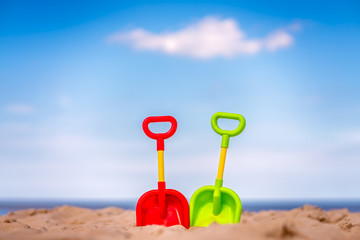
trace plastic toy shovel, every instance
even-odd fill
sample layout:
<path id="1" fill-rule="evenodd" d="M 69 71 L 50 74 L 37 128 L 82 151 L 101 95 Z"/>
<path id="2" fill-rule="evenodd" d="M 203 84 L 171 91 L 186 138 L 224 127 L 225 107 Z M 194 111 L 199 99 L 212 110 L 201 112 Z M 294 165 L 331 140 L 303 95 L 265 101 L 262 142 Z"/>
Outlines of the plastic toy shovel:
<path id="1" fill-rule="evenodd" d="M 159 173 L 158 189 L 148 191 L 141 196 L 137 203 L 136 210 L 136 220 L 137 226 L 154 225 L 162 225 L 167 226 L 178 225 L 182 225 L 186 228 L 189 228 L 189 206 L 186 198 L 178 191 L 171 189 L 166 189 L 164 175 L 164 140 L 172 136 L 175 132 L 177 128 L 177 123 L 174 117 L 168 116 L 155 116 L 146 118 L 143 122 L 143 129 L 146 135 L 151 138 L 157 140 L 158 162 L 158 175 Z M 171 122 L 171 127 L 169 131 L 165 133 L 154 133 L 150 131 L 148 125 L 155 122 Z"/>
<path id="2" fill-rule="evenodd" d="M 226 113 L 222 112 L 218 112 L 213 115 L 211 120 L 211 124 L 214 131 L 222 136 L 221 150 L 220 159 L 217 177 L 215 181 L 215 186 L 205 186 L 198 189 L 192 196 L 190 202 L 190 226 L 207 226 L 215 221 L 220 224 L 239 223 L 242 209 L 240 198 L 234 191 L 228 188 L 222 187 L 223 181 L 223 175 L 226 155 L 229 142 L 229 138 L 239 135 L 245 129 L 245 120 L 243 116 L 239 114 Z M 218 118 L 234 119 L 239 121 L 239 125 L 235 130 L 229 131 L 220 129 L 217 123 Z"/>

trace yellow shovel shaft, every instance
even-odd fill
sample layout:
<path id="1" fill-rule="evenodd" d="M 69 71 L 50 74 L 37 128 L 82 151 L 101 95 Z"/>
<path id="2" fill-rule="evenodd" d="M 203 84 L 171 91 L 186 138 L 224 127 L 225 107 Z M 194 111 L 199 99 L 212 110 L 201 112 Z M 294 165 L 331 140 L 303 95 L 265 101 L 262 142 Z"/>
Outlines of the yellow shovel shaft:
<path id="1" fill-rule="evenodd" d="M 224 169 L 226 156 L 227 150 L 227 148 L 223 147 L 222 146 L 221 151 L 219 165 L 218 169 L 217 178 L 217 179 L 222 180 L 223 178 Z"/>
<path id="2" fill-rule="evenodd" d="M 165 181 L 164 176 L 164 152 L 163 150 L 159 150 L 158 153 L 158 172 L 159 182 Z"/>

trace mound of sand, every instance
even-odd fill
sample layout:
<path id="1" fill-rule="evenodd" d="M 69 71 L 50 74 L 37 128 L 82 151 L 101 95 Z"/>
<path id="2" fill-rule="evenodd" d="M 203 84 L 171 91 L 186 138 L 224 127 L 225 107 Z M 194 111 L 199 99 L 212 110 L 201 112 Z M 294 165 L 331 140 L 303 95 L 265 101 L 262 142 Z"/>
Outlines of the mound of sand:
<path id="1" fill-rule="evenodd" d="M 53 239 L 64 240 L 69 239 L 88 240 L 145 239 L 162 239 L 166 240 L 201 239 L 211 240 L 219 239 L 223 240 L 230 239 L 247 239 L 251 240 L 268 239 L 339 239 L 343 240 L 350 239 L 360 239 L 360 213 L 351 213 L 347 209 L 326 211 L 316 207 L 307 205 L 290 211 L 262 211 L 257 213 L 249 212 L 243 212 L 240 224 L 221 225 L 213 224 L 205 228 L 195 227 L 188 230 L 180 226 L 167 227 L 157 226 L 135 227 L 135 212 L 112 207 L 99 210 L 93 210 L 69 206 L 61 206 L 52 210 L 44 209 L 31 209 L 11 212 L 5 216 L 0 216 L 0 239 Z"/>

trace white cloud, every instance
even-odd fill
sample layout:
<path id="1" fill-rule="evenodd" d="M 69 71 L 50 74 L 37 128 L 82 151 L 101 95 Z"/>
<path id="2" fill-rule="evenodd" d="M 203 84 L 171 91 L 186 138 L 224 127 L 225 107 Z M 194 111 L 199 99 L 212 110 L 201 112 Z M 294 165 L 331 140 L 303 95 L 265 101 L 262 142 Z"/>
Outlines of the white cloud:
<path id="1" fill-rule="evenodd" d="M 11 104 L 7 106 L 6 105 L 5 110 L 8 112 L 13 114 L 17 114 L 24 115 L 31 114 L 33 111 L 34 110 L 32 106 L 25 104 Z"/>
<path id="2" fill-rule="evenodd" d="M 162 33 L 153 33 L 140 28 L 124 33 L 115 33 L 108 38 L 109 42 L 116 43 L 129 43 L 135 48 L 141 50 L 150 50 L 163 52 L 167 54 L 172 54 L 183 55 L 198 58 L 210 58 L 218 56 L 229 57 L 236 55 L 251 55 L 259 53 L 264 50 L 274 51 L 283 48 L 291 46 L 294 42 L 293 36 L 288 33 L 287 30 L 278 30 L 271 33 L 266 37 L 258 39 L 251 39 L 246 37 L 246 35 L 234 19 L 221 19 L 214 17 L 206 17 L 200 21 L 177 31 Z M 296 28 L 300 27 L 298 22 Z M 292 28 L 288 28 L 290 32 Z"/>

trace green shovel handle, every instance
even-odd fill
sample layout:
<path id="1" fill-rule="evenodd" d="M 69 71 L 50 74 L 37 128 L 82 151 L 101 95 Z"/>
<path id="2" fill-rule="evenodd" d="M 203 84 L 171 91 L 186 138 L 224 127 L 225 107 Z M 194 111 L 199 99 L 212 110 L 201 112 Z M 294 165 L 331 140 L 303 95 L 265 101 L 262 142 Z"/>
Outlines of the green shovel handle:
<path id="1" fill-rule="evenodd" d="M 228 148 L 229 142 L 229 138 L 232 137 L 239 135 L 244 129 L 246 124 L 245 118 L 242 115 L 233 113 L 218 112 L 213 115 L 211 119 L 211 123 L 213 130 L 217 133 L 222 136 L 222 140 L 221 147 Z M 217 122 L 219 118 L 231 119 L 240 121 L 239 122 L 239 124 L 237 128 L 233 130 L 224 130 L 222 129 L 218 126 Z"/>

